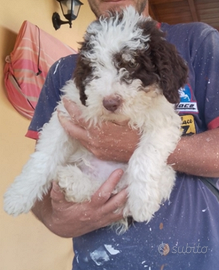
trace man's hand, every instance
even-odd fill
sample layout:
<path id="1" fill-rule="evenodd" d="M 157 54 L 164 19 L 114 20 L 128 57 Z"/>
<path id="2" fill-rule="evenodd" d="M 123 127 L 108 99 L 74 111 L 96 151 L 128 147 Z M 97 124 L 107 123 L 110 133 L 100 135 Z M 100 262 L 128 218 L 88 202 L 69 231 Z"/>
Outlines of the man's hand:
<path id="1" fill-rule="evenodd" d="M 67 118 L 60 113 L 59 114 L 59 119 L 61 124 L 68 134 L 74 138 L 79 140 L 81 144 L 91 152 L 98 158 L 104 160 L 113 160 L 123 162 L 128 162 L 136 147 L 139 141 L 140 135 L 138 130 L 134 130 L 129 127 L 127 122 L 120 123 L 106 122 L 102 123 L 101 129 L 98 127 L 88 127 L 88 123 L 85 122 L 80 116 L 80 111 L 77 106 L 74 102 L 68 100 L 64 100 L 64 105 L 69 114 L 71 119 Z"/>
<path id="2" fill-rule="evenodd" d="M 113 191 L 121 178 L 123 171 L 120 169 L 116 169 L 98 190 L 94 194 L 89 202 L 80 203 L 80 204 L 65 201 L 64 194 L 58 185 L 54 182 L 51 192 L 44 197 L 42 201 L 38 201 L 35 205 L 32 210 L 36 217 L 52 232 L 62 237 L 76 237 L 106 226 L 123 218 L 123 209 L 127 199 L 127 190 L 125 189 L 121 191 L 116 195 L 112 195 Z"/>

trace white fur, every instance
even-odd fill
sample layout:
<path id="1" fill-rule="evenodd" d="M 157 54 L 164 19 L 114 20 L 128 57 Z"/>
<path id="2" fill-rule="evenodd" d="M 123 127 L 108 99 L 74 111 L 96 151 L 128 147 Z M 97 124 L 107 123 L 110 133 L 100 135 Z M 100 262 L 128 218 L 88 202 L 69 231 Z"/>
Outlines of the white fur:
<path id="1" fill-rule="evenodd" d="M 142 89 L 142 82 L 136 78 L 131 84 L 121 83 L 120 76 L 127 70 L 117 70 L 112 62 L 112 53 L 120 51 L 125 45 L 133 49 L 143 48 L 145 39 L 141 37 L 142 31 L 136 28 L 136 22 L 146 19 L 137 15 L 131 7 L 124 12 L 124 17 L 120 25 L 101 19 L 101 25 L 94 23 L 86 31 L 93 31 L 97 28 L 98 36 L 93 41 L 93 52 L 84 56 L 91 60 L 96 78 L 87 83 L 85 92 L 87 96 L 86 106 L 82 105 L 79 99 L 79 93 L 73 80 L 68 81 L 62 90 L 65 97 L 77 103 L 82 112 L 82 117 L 92 125 L 99 125 L 103 121 L 118 121 L 129 120 L 129 124 L 132 128 L 139 129 L 142 133 L 140 141 L 128 164 L 100 161 L 80 145 L 77 140 L 69 137 L 60 124 L 55 110 L 51 119 L 43 128 L 35 151 L 32 155 L 20 174 L 4 196 L 4 208 L 7 213 L 16 216 L 22 213 L 27 213 L 33 206 L 36 200 L 41 200 L 44 194 L 48 192 L 52 180 L 58 180 L 60 187 L 65 190 L 66 199 L 70 201 L 79 202 L 90 200 L 91 196 L 107 178 L 111 172 L 117 168 L 122 168 L 125 172 L 118 189 L 119 190 L 128 185 L 128 200 L 124 210 L 124 217 L 131 215 L 137 222 L 149 221 L 159 208 L 161 203 L 168 198 L 174 185 L 175 173 L 171 166 L 166 163 L 169 154 L 173 152 L 180 137 L 180 117 L 175 113 L 173 105 L 168 102 L 157 85 L 152 85 Z M 122 98 L 122 104 L 114 113 L 107 111 L 103 106 L 103 97 L 118 95 Z M 68 116 L 61 100 L 57 109 Z M 128 227 L 121 221 L 123 232 Z"/>

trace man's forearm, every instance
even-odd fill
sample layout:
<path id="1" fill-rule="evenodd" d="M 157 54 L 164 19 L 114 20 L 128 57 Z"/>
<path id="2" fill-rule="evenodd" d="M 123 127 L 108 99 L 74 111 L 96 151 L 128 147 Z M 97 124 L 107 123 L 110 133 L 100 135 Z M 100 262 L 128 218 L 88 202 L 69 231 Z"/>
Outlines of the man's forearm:
<path id="1" fill-rule="evenodd" d="M 171 164 L 176 171 L 183 172 L 189 174 L 200 176 L 209 177 L 219 177 L 219 129 L 213 129 L 215 130 L 210 130 L 202 133 L 190 136 L 186 136 L 182 137 L 175 150 L 168 158 L 168 164 Z"/>
<path id="2" fill-rule="evenodd" d="M 31 210 L 32 210 L 32 212 L 38 220 L 42 222 L 46 227 L 49 227 L 49 220 L 51 216 L 52 211 L 50 195 L 49 193 L 44 196 L 44 197 L 41 201 L 37 200 L 35 204 Z"/>

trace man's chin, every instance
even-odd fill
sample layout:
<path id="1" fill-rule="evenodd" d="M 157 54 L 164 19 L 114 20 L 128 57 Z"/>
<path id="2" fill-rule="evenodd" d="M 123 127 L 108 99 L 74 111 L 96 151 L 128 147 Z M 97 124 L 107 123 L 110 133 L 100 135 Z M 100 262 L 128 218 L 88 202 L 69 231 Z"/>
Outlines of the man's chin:
<path id="1" fill-rule="evenodd" d="M 125 8 L 126 7 L 132 5 L 133 7 L 133 1 L 125 1 L 121 0 L 115 1 L 111 0 L 113 1 L 109 1 L 103 2 L 100 4 L 100 8 L 101 12 L 103 15 L 107 15 L 108 11 L 120 11 L 120 10 Z"/>

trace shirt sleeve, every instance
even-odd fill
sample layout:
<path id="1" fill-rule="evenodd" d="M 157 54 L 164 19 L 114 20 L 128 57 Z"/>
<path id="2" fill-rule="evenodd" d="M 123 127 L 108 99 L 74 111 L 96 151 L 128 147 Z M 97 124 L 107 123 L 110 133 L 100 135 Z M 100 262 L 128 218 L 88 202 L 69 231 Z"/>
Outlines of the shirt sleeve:
<path id="1" fill-rule="evenodd" d="M 43 87 L 41 91 L 37 105 L 35 110 L 34 115 L 27 132 L 25 136 L 34 139 L 38 139 L 38 135 L 44 124 L 50 120 L 51 116 L 59 101 L 62 94 L 60 90 L 65 85 L 66 81 L 70 80 L 74 71 L 76 64 L 77 55 L 70 55 L 59 60 L 52 65 L 48 73 Z"/>
<path id="2" fill-rule="evenodd" d="M 204 115 L 200 116 L 204 119 L 207 129 L 213 129 L 219 127 L 219 33 L 214 29 L 208 26 L 199 34 L 202 35 L 204 31 L 208 32 L 197 51 L 197 53 L 194 59 L 194 63 L 196 86 L 196 96 L 199 106 L 200 112 Z M 205 90 L 201 94 L 201 89 Z"/>

